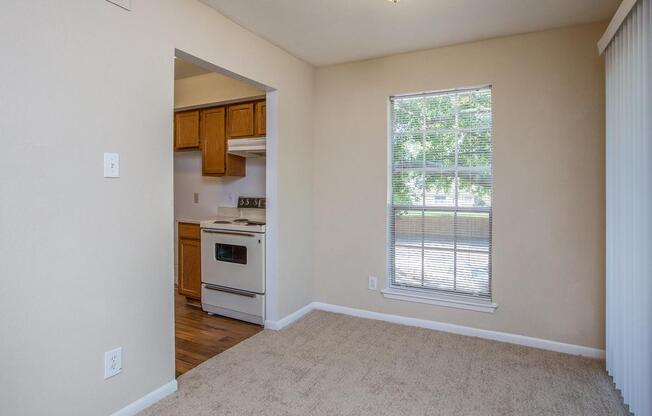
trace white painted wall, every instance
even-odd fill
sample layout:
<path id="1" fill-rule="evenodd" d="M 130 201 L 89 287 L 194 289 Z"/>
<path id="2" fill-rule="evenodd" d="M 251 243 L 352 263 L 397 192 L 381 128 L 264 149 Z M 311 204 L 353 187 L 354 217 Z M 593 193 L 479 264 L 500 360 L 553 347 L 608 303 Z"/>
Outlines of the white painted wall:
<path id="1" fill-rule="evenodd" d="M 238 196 L 244 196 L 265 197 L 266 165 L 265 158 L 247 158 L 246 177 L 210 177 L 201 175 L 201 153 L 197 151 L 187 151 L 185 152 L 176 152 L 174 156 L 174 204 L 175 218 L 203 219 L 212 217 L 217 215 L 217 206 L 236 206 Z M 194 203 L 194 192 L 199 193 L 199 203 Z"/>
<path id="2" fill-rule="evenodd" d="M 278 241 L 273 271 L 277 276 L 275 306 L 269 317 L 284 316 L 311 301 L 312 153 L 311 129 L 313 68 L 249 32 L 196 0 L 133 0 L 131 13 L 102 0 L 30 1 L 4 0 L 0 17 L 0 142 L 0 194 L 4 195 L 0 208 L 0 356 L 4 357 L 0 379 L 0 413 L 10 415 L 108 415 L 174 379 L 173 286 L 173 157 L 172 147 L 173 57 L 177 48 L 229 70 L 277 89 L 278 115 L 275 125 L 274 164 L 279 167 L 274 183 L 275 234 Z M 124 372 L 110 380 L 103 380 L 103 352 L 122 345 Z M 120 152 L 121 179 L 102 179 L 102 152 Z"/>
<path id="3" fill-rule="evenodd" d="M 174 109 L 194 106 L 217 103 L 225 101 L 243 99 L 243 98 L 264 96 L 266 92 L 246 83 L 218 73 L 210 73 L 176 80 L 174 90 Z"/>

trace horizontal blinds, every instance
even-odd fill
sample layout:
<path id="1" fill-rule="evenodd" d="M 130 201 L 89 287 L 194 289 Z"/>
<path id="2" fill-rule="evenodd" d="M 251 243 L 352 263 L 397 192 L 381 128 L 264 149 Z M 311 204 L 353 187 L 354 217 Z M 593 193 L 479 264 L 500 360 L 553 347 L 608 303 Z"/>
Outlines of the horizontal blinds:
<path id="1" fill-rule="evenodd" d="M 490 88 L 472 89 L 391 98 L 392 131 L 391 138 L 391 215 L 390 267 L 391 286 L 469 295 L 491 298 L 492 148 L 492 108 Z"/>

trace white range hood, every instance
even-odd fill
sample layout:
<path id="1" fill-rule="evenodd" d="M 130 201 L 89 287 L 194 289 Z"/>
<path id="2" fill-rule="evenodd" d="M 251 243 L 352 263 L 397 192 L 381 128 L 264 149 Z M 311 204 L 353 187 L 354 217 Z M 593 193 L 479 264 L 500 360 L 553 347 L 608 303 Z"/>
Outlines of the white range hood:
<path id="1" fill-rule="evenodd" d="M 253 138 L 229 139 L 227 153 L 245 157 L 266 157 L 266 137 L 257 137 Z"/>

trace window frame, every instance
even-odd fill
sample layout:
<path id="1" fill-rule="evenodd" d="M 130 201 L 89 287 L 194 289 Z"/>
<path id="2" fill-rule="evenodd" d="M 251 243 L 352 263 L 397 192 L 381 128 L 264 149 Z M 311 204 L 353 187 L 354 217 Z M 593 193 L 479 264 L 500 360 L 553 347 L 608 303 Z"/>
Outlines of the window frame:
<path id="1" fill-rule="evenodd" d="M 386 213 L 387 235 L 387 257 L 385 287 L 381 292 L 385 298 L 440 306 L 457 308 L 488 313 L 494 313 L 498 306 L 494 301 L 492 266 L 493 248 L 493 232 L 494 180 L 493 176 L 494 132 L 493 126 L 494 104 L 494 90 L 491 84 L 475 86 L 407 94 L 399 94 L 388 97 L 387 106 L 387 129 L 388 133 L 387 144 L 387 209 Z M 394 167 L 393 163 L 394 149 L 394 118 L 393 101 L 397 98 L 428 96 L 474 91 L 488 89 L 491 95 L 491 115 L 492 119 L 491 128 L 491 155 L 492 159 L 491 170 L 491 205 L 489 209 L 473 208 L 469 210 L 488 212 L 489 218 L 489 234 L 490 240 L 488 266 L 489 270 L 488 274 L 489 296 L 476 296 L 459 292 L 397 285 L 393 283 L 394 230 L 393 218 L 396 207 L 393 203 L 393 181 Z M 440 207 L 420 207 L 419 210 L 429 210 L 438 211 L 447 210 Z M 459 202 L 450 211 L 460 211 Z"/>

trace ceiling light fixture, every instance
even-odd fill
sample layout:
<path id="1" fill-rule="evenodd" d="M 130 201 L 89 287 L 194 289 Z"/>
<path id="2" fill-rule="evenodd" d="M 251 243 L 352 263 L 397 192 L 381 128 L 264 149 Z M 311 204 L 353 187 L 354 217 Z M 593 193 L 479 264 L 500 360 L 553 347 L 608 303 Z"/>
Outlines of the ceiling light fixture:
<path id="1" fill-rule="evenodd" d="M 386 1 L 396 4 L 401 0 L 388 0 Z"/>

